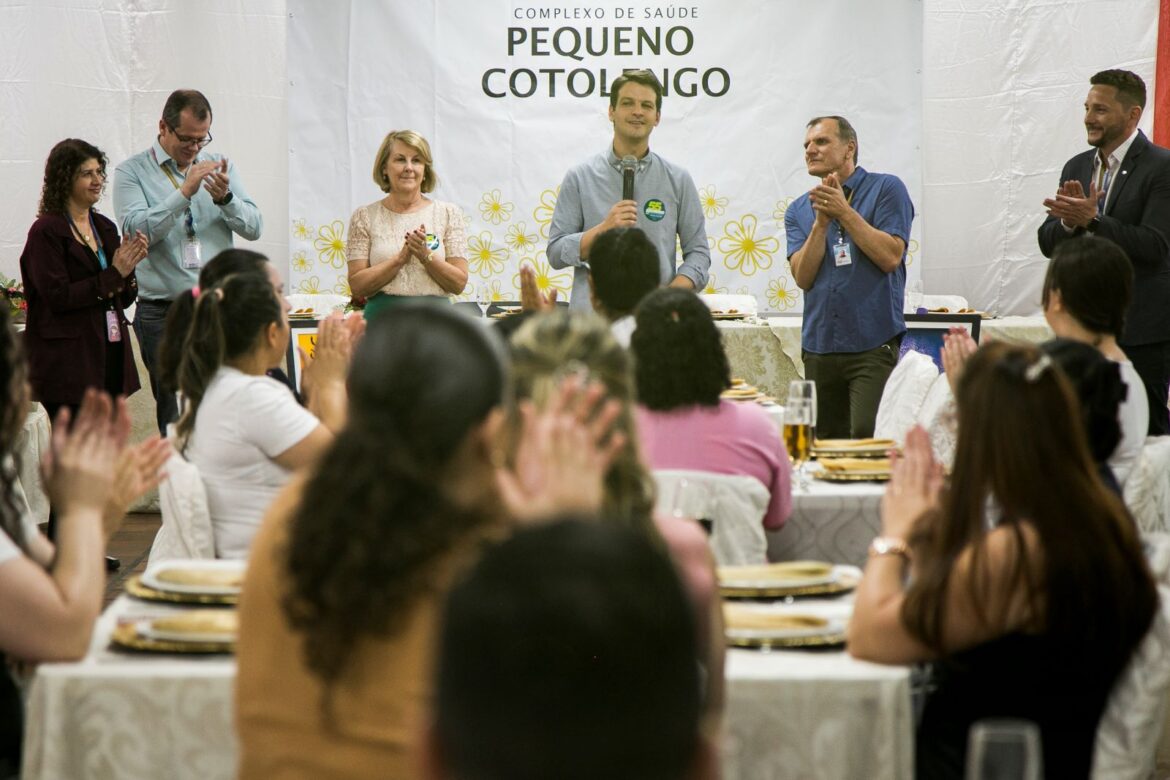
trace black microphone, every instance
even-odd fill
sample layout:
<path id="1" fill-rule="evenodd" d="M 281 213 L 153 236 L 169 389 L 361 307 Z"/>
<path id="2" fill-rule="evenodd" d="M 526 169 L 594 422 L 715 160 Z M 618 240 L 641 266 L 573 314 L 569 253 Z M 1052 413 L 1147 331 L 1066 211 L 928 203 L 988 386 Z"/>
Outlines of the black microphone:
<path id="1" fill-rule="evenodd" d="M 623 179 L 623 200 L 632 200 L 634 197 L 634 182 L 637 165 L 637 159 L 631 155 L 626 155 L 621 160 L 621 168 Z"/>

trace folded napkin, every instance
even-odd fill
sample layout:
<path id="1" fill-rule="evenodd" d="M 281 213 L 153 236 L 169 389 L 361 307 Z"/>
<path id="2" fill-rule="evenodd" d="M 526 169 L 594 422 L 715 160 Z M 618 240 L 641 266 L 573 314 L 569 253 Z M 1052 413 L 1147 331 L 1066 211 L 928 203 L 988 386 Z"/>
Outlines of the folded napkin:
<path id="1" fill-rule="evenodd" d="M 817 461 L 823 469 L 832 472 L 888 472 L 890 468 L 890 460 L 886 458 L 873 458 L 869 459 L 857 458 L 822 458 Z"/>

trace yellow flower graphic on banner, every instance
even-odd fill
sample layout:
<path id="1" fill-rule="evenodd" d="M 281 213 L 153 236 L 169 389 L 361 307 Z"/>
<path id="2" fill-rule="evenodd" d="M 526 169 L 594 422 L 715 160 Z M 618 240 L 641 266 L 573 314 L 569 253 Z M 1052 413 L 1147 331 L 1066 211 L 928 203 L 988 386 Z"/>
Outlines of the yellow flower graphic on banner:
<path id="1" fill-rule="evenodd" d="M 751 276 L 759 270 L 771 268 L 773 261 L 772 255 L 779 250 L 779 241 L 773 236 L 756 237 L 758 223 L 757 216 L 749 213 L 737 221 L 733 220 L 724 225 L 724 235 L 718 239 L 717 245 L 720 252 L 724 253 L 724 265 L 731 270 L 737 270 L 746 276 Z"/>
<path id="2" fill-rule="evenodd" d="M 488 286 L 489 290 L 489 300 L 493 302 L 499 302 L 505 300 L 502 290 L 501 282 L 498 278 L 492 280 Z"/>
<path id="3" fill-rule="evenodd" d="M 319 276 L 313 276 L 308 279 L 302 280 L 298 287 L 298 292 L 305 294 L 319 294 L 321 291 L 321 284 Z"/>
<path id="4" fill-rule="evenodd" d="M 297 240 L 309 241 L 312 238 L 313 228 L 306 224 L 306 220 L 302 218 L 292 220 L 292 237 Z"/>
<path id="5" fill-rule="evenodd" d="M 537 235 L 526 232 L 526 224 L 522 222 L 508 227 L 505 243 L 517 252 L 523 252 L 532 250 L 535 246 Z"/>
<path id="6" fill-rule="evenodd" d="M 294 272 L 302 274 L 310 271 L 312 267 L 312 262 L 307 256 L 306 252 L 302 251 L 297 251 L 292 255 L 291 262 L 291 267 Z"/>
<path id="7" fill-rule="evenodd" d="M 328 264 L 335 268 L 344 268 L 346 263 L 346 256 L 345 225 L 339 220 L 335 220 L 330 225 L 320 227 L 317 237 L 314 241 L 314 246 L 318 251 L 318 257 L 323 264 Z"/>
<path id="8" fill-rule="evenodd" d="M 547 189 L 542 191 L 539 202 L 533 212 L 533 217 L 536 222 L 540 226 L 539 230 L 540 236 L 546 240 L 549 238 L 549 228 L 559 193 L 559 185 L 554 189 Z"/>
<path id="9" fill-rule="evenodd" d="M 706 287 L 700 292 L 704 294 L 726 294 L 728 290 L 727 286 L 721 287 L 717 286 L 716 274 L 710 272 Z"/>
<path id="10" fill-rule="evenodd" d="M 350 298 L 352 297 L 352 291 L 349 284 L 347 276 L 338 276 L 333 288 L 333 292 Z"/>
<path id="11" fill-rule="evenodd" d="M 770 280 L 767 289 L 767 301 L 773 311 L 787 311 L 795 306 L 800 296 L 798 288 L 785 277 Z"/>
<path id="12" fill-rule="evenodd" d="M 919 250 L 920 246 L 918 241 L 914 239 L 911 239 L 907 247 L 906 265 L 908 266 L 912 265 L 916 254 Z"/>
<path id="13" fill-rule="evenodd" d="M 785 197 L 777 201 L 775 207 L 773 214 L 773 218 L 778 228 L 784 230 L 784 220 L 787 209 L 794 200 L 792 197 Z"/>
<path id="14" fill-rule="evenodd" d="M 468 237 L 468 262 L 470 271 L 483 277 L 488 278 L 502 273 L 509 254 L 507 248 L 492 249 L 493 238 L 490 232 L 484 231 L 477 236 Z"/>
<path id="15" fill-rule="evenodd" d="M 572 278 L 568 272 L 554 272 L 547 260 L 545 251 L 541 250 L 535 256 L 521 259 L 521 264 L 526 262 L 532 265 L 536 273 L 537 286 L 542 291 L 546 292 L 551 289 L 557 289 L 560 293 L 560 299 L 564 300 L 572 285 Z M 512 280 L 513 286 L 518 293 L 521 288 L 521 279 L 518 270 Z"/>
<path id="16" fill-rule="evenodd" d="M 498 188 L 484 194 L 479 205 L 479 210 L 482 218 L 488 222 L 497 225 L 509 220 L 514 207 L 512 203 L 501 201 L 501 192 Z"/>
<path id="17" fill-rule="evenodd" d="M 699 191 L 701 206 L 704 214 L 707 219 L 711 219 L 722 216 L 725 213 L 729 198 L 716 196 L 716 185 L 709 185 Z"/>

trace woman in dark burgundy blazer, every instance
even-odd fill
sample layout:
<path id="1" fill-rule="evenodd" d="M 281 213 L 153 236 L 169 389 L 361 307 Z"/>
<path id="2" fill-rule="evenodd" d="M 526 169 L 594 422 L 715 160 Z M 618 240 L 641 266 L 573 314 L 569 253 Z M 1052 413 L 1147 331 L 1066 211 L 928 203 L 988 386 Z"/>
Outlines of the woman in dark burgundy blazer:
<path id="1" fill-rule="evenodd" d="M 143 233 L 121 244 L 114 222 L 93 210 L 105 187 L 107 158 L 99 149 L 80 139 L 65 139 L 52 148 L 47 161 L 38 217 L 30 229 L 20 263 L 28 305 L 25 339 L 33 393 L 55 420 L 57 410 L 65 405 L 76 412 L 87 387 L 98 387 L 114 396 L 129 395 L 140 387 L 129 339 L 131 331 L 123 310 L 136 299 L 137 289 L 134 267 L 146 256 L 148 244 Z"/>

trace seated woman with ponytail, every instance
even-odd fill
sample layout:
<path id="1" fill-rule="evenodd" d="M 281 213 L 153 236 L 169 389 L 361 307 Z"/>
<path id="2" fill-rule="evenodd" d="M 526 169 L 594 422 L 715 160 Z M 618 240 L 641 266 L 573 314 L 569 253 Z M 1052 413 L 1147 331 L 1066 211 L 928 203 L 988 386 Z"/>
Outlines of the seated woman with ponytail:
<path id="1" fill-rule="evenodd" d="M 318 344 L 318 359 L 313 363 L 315 400 L 309 409 L 301 407 L 287 386 L 265 374 L 282 363 L 289 343 L 288 306 L 264 271 L 254 270 L 230 274 L 208 289 L 203 289 L 194 303 L 190 327 L 183 342 L 176 378 L 186 405 L 176 428 L 180 450 L 199 470 L 206 489 L 217 558 L 246 558 L 255 531 L 273 499 L 297 468 L 314 463 L 332 442 L 332 431 L 340 427 L 344 414 L 344 384 L 350 344 L 357 331 L 339 319 L 323 321 Z"/>

